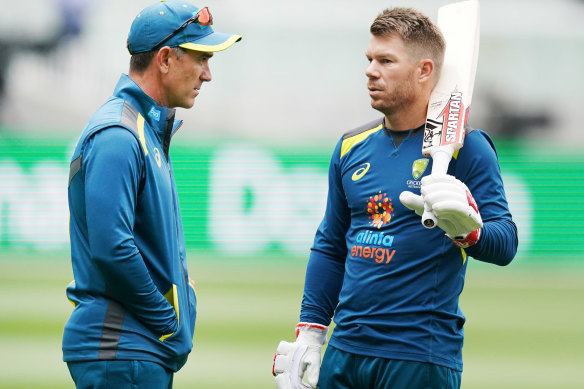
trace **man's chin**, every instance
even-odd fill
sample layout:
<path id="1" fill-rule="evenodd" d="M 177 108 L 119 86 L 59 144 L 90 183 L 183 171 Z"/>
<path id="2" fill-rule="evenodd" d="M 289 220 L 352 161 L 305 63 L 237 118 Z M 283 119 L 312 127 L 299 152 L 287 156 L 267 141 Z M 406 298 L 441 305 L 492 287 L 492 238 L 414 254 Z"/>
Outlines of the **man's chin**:
<path id="1" fill-rule="evenodd" d="M 181 104 L 176 107 L 178 107 L 186 109 L 188 109 L 192 108 L 195 104 L 195 99 L 191 99 L 186 101 L 181 103 Z"/>
<path id="2" fill-rule="evenodd" d="M 371 100 L 371 107 L 374 109 L 383 113 L 385 113 L 386 109 L 382 103 L 376 100 Z"/>

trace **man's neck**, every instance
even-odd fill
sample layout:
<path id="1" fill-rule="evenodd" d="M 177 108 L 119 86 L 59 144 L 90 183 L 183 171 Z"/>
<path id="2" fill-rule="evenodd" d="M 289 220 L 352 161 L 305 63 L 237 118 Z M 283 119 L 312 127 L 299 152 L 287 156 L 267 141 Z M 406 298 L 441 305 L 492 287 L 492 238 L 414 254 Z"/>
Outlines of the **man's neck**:
<path id="1" fill-rule="evenodd" d="M 162 94 L 160 89 L 157 83 L 151 81 L 153 77 L 150 77 L 146 74 L 147 70 L 143 74 L 135 73 L 130 73 L 129 76 L 143 91 L 145 93 L 153 99 L 158 105 L 162 106 L 166 106 L 165 101 L 161 98 Z"/>
<path id="2" fill-rule="evenodd" d="M 386 115 L 384 123 L 385 127 L 393 131 L 406 131 L 417 128 L 424 124 L 426 120 L 425 116 L 410 116 L 401 115 L 397 118 Z"/>
<path id="3" fill-rule="evenodd" d="M 396 131 L 406 131 L 417 128 L 426 122 L 427 108 L 427 102 L 424 103 L 412 104 L 399 110 L 399 111 L 392 113 L 386 113 L 384 123 L 387 128 Z"/>

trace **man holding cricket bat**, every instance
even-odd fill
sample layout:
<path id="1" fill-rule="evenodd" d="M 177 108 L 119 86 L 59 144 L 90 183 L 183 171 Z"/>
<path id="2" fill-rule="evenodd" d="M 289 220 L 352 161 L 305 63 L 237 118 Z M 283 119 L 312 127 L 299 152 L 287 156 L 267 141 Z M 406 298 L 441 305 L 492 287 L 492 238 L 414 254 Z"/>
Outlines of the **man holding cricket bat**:
<path id="1" fill-rule="evenodd" d="M 306 272 L 304 292 L 295 342 L 281 341 L 272 366 L 277 388 L 364 389 L 452 389 L 461 387 L 463 331 L 465 318 L 458 305 L 469 257 L 503 266 L 511 262 L 517 250 L 517 230 L 509 211 L 494 144 L 485 132 L 467 127 L 464 147 L 446 154 L 446 171 L 430 170 L 437 159 L 422 154 L 430 96 L 440 77 L 446 77 L 445 47 L 450 41 L 429 18 L 417 11 L 405 7 L 382 11 L 370 27 L 371 39 L 366 54 L 369 64 L 366 70 L 367 82 L 372 107 L 383 114 L 382 118 L 344 134 L 334 150 L 329 169 L 329 189 L 325 216 L 317 231 Z M 470 86 L 459 82 L 437 121 L 449 126 L 449 130 L 464 129 L 464 123 L 456 124 L 463 111 L 461 96 Z M 328 329 L 333 317 L 336 324 L 321 364 L 321 348 L 326 343 Z M 435 222 L 436 228 L 426 228 L 420 221 L 423 214 Z"/>
<path id="2" fill-rule="evenodd" d="M 214 52 L 223 50 L 240 40 L 242 36 L 215 32 L 212 28 L 213 20 L 207 7 L 200 8 L 180 0 L 158 2 L 142 10 L 133 21 L 126 46 L 131 55 L 129 74 L 121 76 L 112 96 L 93 116 L 80 135 L 72 157 L 68 188 L 70 216 L 71 256 L 75 281 L 67 287 L 67 296 L 75 307 L 65 327 L 62 346 L 63 356 L 77 388 L 147 388 L 166 389 L 172 387 L 174 373 L 183 366 L 192 348 L 196 314 L 196 299 L 193 281 L 189 278 L 178 198 L 169 155 L 170 140 L 183 122 L 175 119 L 175 107 L 192 108 L 204 82 L 212 81 L 209 62 Z"/>

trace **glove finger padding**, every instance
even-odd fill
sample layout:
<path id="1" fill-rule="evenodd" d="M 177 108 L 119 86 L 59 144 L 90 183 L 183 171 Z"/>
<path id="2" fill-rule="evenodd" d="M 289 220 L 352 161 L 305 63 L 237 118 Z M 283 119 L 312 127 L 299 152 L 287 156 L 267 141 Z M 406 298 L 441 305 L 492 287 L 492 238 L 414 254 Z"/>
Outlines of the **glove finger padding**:
<path id="1" fill-rule="evenodd" d="M 281 341 L 277 348 L 273 366 L 273 374 L 276 375 L 290 370 L 291 358 L 293 352 L 295 348 L 293 343 Z"/>
<path id="2" fill-rule="evenodd" d="M 434 213 L 438 220 L 438 226 L 444 230 L 450 238 L 459 239 L 466 237 L 470 233 L 482 227 L 482 220 L 475 201 L 466 185 L 454 177 L 449 175 L 429 175 L 422 179 L 421 193 L 425 203 Z"/>
<path id="3" fill-rule="evenodd" d="M 321 359 L 320 347 L 309 346 L 302 359 L 302 361 L 305 371 L 305 379 L 308 384 L 311 388 L 316 388 L 318 383 L 319 375 L 320 371 Z M 302 374 L 300 374 L 300 380 L 302 380 Z"/>
<path id="4" fill-rule="evenodd" d="M 299 323 L 296 328 L 297 334 L 297 339 L 293 344 L 282 340 L 279 344 L 274 359 L 273 372 L 277 389 L 307 389 L 316 388 L 319 376 L 321 359 L 321 349 L 326 341 L 327 327 L 319 324 L 307 323 Z M 306 383 L 302 381 L 305 375 Z"/>
<path id="5" fill-rule="evenodd" d="M 433 209 L 435 214 L 438 219 L 444 222 L 449 222 L 451 225 L 449 235 L 458 235 L 470 232 L 482 227 L 482 222 L 480 216 L 476 213 L 468 212 L 466 208 L 454 209 L 460 205 L 458 204 L 444 204 L 444 207 L 437 210 Z"/>
<path id="6" fill-rule="evenodd" d="M 400 202 L 406 207 L 411 210 L 415 212 L 417 215 L 422 216 L 424 209 L 424 201 L 422 197 L 413 193 L 409 191 L 402 191 L 399 197 Z"/>
<path id="7" fill-rule="evenodd" d="M 424 211 L 424 198 L 421 196 L 408 191 L 405 191 L 400 194 L 399 198 L 403 205 L 409 209 L 414 211 L 418 216 L 422 216 Z M 435 212 L 437 219 L 437 226 L 441 229 L 448 235 L 452 237 L 457 236 L 458 230 L 455 224 L 450 220 L 451 216 L 448 211 L 445 211 L 441 209 L 439 213 Z"/>
<path id="8" fill-rule="evenodd" d="M 277 389 L 309 389 L 310 387 L 302 382 L 302 378 L 306 369 L 307 364 L 304 361 L 308 346 L 306 345 L 297 345 L 293 343 L 282 341 L 277 348 L 276 355 L 274 361 L 273 372 L 276 376 L 275 380 Z"/>

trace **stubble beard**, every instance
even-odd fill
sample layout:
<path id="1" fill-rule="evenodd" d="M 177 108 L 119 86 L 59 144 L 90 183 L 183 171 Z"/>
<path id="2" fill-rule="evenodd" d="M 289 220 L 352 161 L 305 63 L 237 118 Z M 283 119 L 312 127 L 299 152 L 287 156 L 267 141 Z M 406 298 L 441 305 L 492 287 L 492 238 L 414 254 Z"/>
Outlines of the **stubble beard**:
<path id="1" fill-rule="evenodd" d="M 396 84 L 394 83 L 391 91 L 389 91 L 387 96 L 382 99 L 371 101 L 371 106 L 388 117 L 398 114 L 406 107 L 412 104 L 416 99 L 416 92 L 414 85 L 413 77 L 409 77 Z"/>

